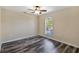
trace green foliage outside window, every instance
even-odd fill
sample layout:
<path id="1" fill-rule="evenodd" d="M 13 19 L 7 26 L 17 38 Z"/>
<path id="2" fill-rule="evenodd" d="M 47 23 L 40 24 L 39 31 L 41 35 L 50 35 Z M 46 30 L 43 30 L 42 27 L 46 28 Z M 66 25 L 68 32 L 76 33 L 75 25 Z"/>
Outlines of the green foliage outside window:
<path id="1" fill-rule="evenodd" d="M 47 24 L 48 28 L 49 28 L 53 27 L 53 23 L 52 20 L 49 19 L 47 22 Z"/>

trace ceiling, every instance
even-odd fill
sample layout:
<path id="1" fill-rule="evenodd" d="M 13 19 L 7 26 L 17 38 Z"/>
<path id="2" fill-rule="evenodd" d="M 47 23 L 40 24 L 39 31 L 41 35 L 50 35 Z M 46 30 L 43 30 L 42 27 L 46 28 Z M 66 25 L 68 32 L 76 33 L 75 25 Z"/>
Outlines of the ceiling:
<path id="1" fill-rule="evenodd" d="M 33 9 L 33 6 L 3 6 L 3 8 L 10 10 L 19 12 L 23 12 L 24 14 L 24 12 L 32 14 L 34 13 L 31 13 L 31 11 L 27 9 Z M 48 11 L 46 12 L 41 13 L 44 14 L 51 12 L 54 12 L 58 10 L 60 10 L 68 7 L 64 6 L 41 6 L 41 9 L 46 9 Z"/>

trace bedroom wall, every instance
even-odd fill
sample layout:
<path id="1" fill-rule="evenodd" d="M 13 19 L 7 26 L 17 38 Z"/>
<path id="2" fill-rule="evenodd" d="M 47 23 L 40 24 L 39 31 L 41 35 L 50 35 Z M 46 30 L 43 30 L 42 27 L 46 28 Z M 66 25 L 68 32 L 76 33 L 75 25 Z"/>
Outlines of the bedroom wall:
<path id="1" fill-rule="evenodd" d="M 45 37 L 44 32 L 44 23 L 45 17 L 51 16 L 53 18 L 54 22 L 54 35 L 53 35 L 50 37 L 48 35 L 48 37 L 61 42 L 63 42 L 67 44 L 72 45 L 76 47 L 79 47 L 79 7 L 68 7 L 70 8 L 65 8 L 65 9 L 53 12 L 52 12 L 48 14 L 39 16 L 39 33 L 40 35 L 44 35 Z"/>
<path id="2" fill-rule="evenodd" d="M 2 22 L 1 20 L 2 26 L 2 39 L 3 37 L 2 42 L 3 43 L 16 40 L 29 37 L 37 35 L 37 16 L 32 15 L 30 14 L 26 14 L 22 13 L 9 10 L 3 9 L 3 7 L 1 13 L 2 11 Z"/>
<path id="3" fill-rule="evenodd" d="M 0 9 L 0 51 L 1 49 L 1 7 Z"/>

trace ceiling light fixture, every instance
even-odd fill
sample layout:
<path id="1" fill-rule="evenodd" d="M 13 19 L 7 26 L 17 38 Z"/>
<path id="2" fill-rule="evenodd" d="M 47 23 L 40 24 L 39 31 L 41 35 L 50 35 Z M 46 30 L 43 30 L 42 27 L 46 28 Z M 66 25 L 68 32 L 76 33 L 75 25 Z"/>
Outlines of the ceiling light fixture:
<path id="1" fill-rule="evenodd" d="M 37 10 L 36 9 L 35 14 L 39 14 L 41 12 Z"/>
<path id="2" fill-rule="evenodd" d="M 47 12 L 47 10 L 41 8 L 41 6 L 33 6 L 33 9 L 27 9 L 31 11 L 31 13 L 39 15 L 43 13 L 41 12 Z"/>
<path id="3" fill-rule="evenodd" d="M 34 9 L 34 11 L 35 9 L 34 14 L 41 14 L 40 7 L 41 6 L 35 6 Z"/>

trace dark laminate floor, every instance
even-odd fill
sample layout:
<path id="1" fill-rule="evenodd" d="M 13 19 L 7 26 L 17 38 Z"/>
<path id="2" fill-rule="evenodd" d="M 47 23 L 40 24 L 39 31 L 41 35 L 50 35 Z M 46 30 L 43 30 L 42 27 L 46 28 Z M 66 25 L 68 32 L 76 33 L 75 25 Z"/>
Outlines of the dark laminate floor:
<path id="1" fill-rule="evenodd" d="M 29 38 L 16 41 L 4 43 L 2 44 L 2 48 L 1 52 L 4 53 L 78 53 L 79 51 L 79 49 L 65 44 L 59 42 L 49 39 L 43 37 L 37 36 Z"/>

